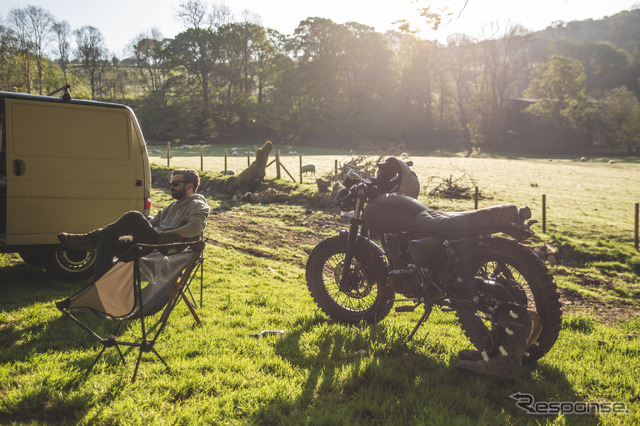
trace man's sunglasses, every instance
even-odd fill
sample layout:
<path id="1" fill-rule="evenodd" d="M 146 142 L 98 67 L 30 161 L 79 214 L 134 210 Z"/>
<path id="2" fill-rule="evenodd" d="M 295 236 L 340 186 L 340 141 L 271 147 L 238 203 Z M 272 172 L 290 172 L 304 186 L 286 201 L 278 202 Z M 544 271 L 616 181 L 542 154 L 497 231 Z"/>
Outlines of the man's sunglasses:
<path id="1" fill-rule="evenodd" d="M 169 185 L 173 187 L 177 187 L 180 183 L 184 183 L 186 181 L 180 180 L 176 180 L 169 183 Z"/>

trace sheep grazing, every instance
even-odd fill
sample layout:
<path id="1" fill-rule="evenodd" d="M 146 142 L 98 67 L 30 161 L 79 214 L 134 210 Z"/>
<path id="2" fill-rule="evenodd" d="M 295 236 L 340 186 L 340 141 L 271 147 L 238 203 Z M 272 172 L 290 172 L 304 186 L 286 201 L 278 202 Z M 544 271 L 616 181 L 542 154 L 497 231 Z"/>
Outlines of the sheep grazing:
<path id="1" fill-rule="evenodd" d="M 614 160 L 610 160 L 609 159 L 608 164 L 614 164 L 617 162 Z"/>
<path id="2" fill-rule="evenodd" d="M 223 170 L 219 172 L 221 173 L 219 174 L 228 175 L 235 175 L 235 172 L 232 170 Z"/>
<path id="3" fill-rule="evenodd" d="M 162 151 L 161 151 L 157 149 L 153 149 L 152 152 L 155 154 L 159 155 L 163 155 Z"/>
<path id="4" fill-rule="evenodd" d="M 587 158 L 585 157 L 581 157 L 580 160 L 580 162 L 586 162 L 587 160 Z"/>
<path id="5" fill-rule="evenodd" d="M 315 176 L 316 170 L 315 165 L 313 164 L 306 164 L 302 166 L 302 173 L 308 173 L 314 176 Z"/>

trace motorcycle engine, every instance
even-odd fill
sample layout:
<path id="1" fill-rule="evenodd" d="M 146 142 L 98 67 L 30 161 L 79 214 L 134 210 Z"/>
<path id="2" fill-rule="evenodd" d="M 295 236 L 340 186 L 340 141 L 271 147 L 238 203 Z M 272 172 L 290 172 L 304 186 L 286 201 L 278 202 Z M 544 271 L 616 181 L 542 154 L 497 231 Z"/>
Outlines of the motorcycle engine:
<path id="1" fill-rule="evenodd" d="M 408 245 L 408 239 L 406 235 L 402 234 L 392 235 L 394 234 L 385 234 L 382 239 L 383 246 L 391 267 L 390 278 L 395 292 L 403 295 L 407 297 L 422 297 L 423 294 L 417 270 L 411 269 L 408 266 L 413 263 L 412 259 L 407 249 Z"/>

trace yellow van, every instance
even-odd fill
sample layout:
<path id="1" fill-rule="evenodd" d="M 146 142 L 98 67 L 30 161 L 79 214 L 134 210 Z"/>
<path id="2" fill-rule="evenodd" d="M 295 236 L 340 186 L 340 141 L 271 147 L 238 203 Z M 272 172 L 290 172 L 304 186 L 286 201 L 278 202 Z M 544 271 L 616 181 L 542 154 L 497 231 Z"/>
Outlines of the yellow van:
<path id="1" fill-rule="evenodd" d="M 0 92 L 0 253 L 18 252 L 27 263 L 42 265 L 53 274 L 68 278 L 83 278 L 91 275 L 94 258 L 94 252 L 67 251 L 59 243 L 57 237 L 58 232 L 82 233 L 95 229 L 113 221 L 129 210 L 137 210 L 149 215 L 151 176 L 146 144 L 134 113 L 130 108 L 123 105 L 81 100 L 72 100 L 66 90 L 62 98 Z"/>

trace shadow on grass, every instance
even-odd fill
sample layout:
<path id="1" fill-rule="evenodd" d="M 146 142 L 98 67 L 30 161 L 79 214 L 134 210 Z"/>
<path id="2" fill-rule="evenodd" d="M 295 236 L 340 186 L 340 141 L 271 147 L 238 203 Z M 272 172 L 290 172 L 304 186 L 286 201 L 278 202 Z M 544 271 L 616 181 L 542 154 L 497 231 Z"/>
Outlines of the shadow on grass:
<path id="1" fill-rule="evenodd" d="M 20 263 L 10 266 L 0 267 L 0 292 L 3 296 L 0 299 L 0 309 L 6 312 L 39 303 L 52 302 L 66 298 L 89 284 L 89 279 L 79 281 L 54 279 L 43 268 L 35 266 L 31 266 L 25 263 Z"/>
<path id="2" fill-rule="evenodd" d="M 523 392 L 533 395 L 536 401 L 578 401 L 582 399 L 574 390 L 563 372 L 542 363 L 524 367 L 520 378 L 512 382 L 489 377 L 472 375 L 455 369 L 458 357 L 445 342 L 425 340 L 406 342 L 407 335 L 383 324 L 357 326 L 361 332 L 353 333 L 350 327 L 337 328 L 325 325 L 329 322 L 319 317 L 307 319 L 275 344 L 275 353 L 302 371 L 306 380 L 298 394 L 292 397 L 288 407 L 277 401 L 266 405 L 255 414 L 254 420 L 260 423 L 299 421 L 311 421 L 322 424 L 345 423 L 366 424 L 377 422 L 397 424 L 470 424 L 478 422 L 499 424 L 534 423 L 544 418 L 538 415 L 532 415 L 518 407 L 512 395 Z M 318 351 L 308 350 L 309 339 L 308 332 L 314 334 L 313 347 Z M 594 417 L 580 419 L 582 423 L 596 422 Z M 363 344 L 364 350 L 353 350 Z M 304 418 L 296 418 L 302 411 Z M 363 335 L 369 340 L 362 343 Z"/>

